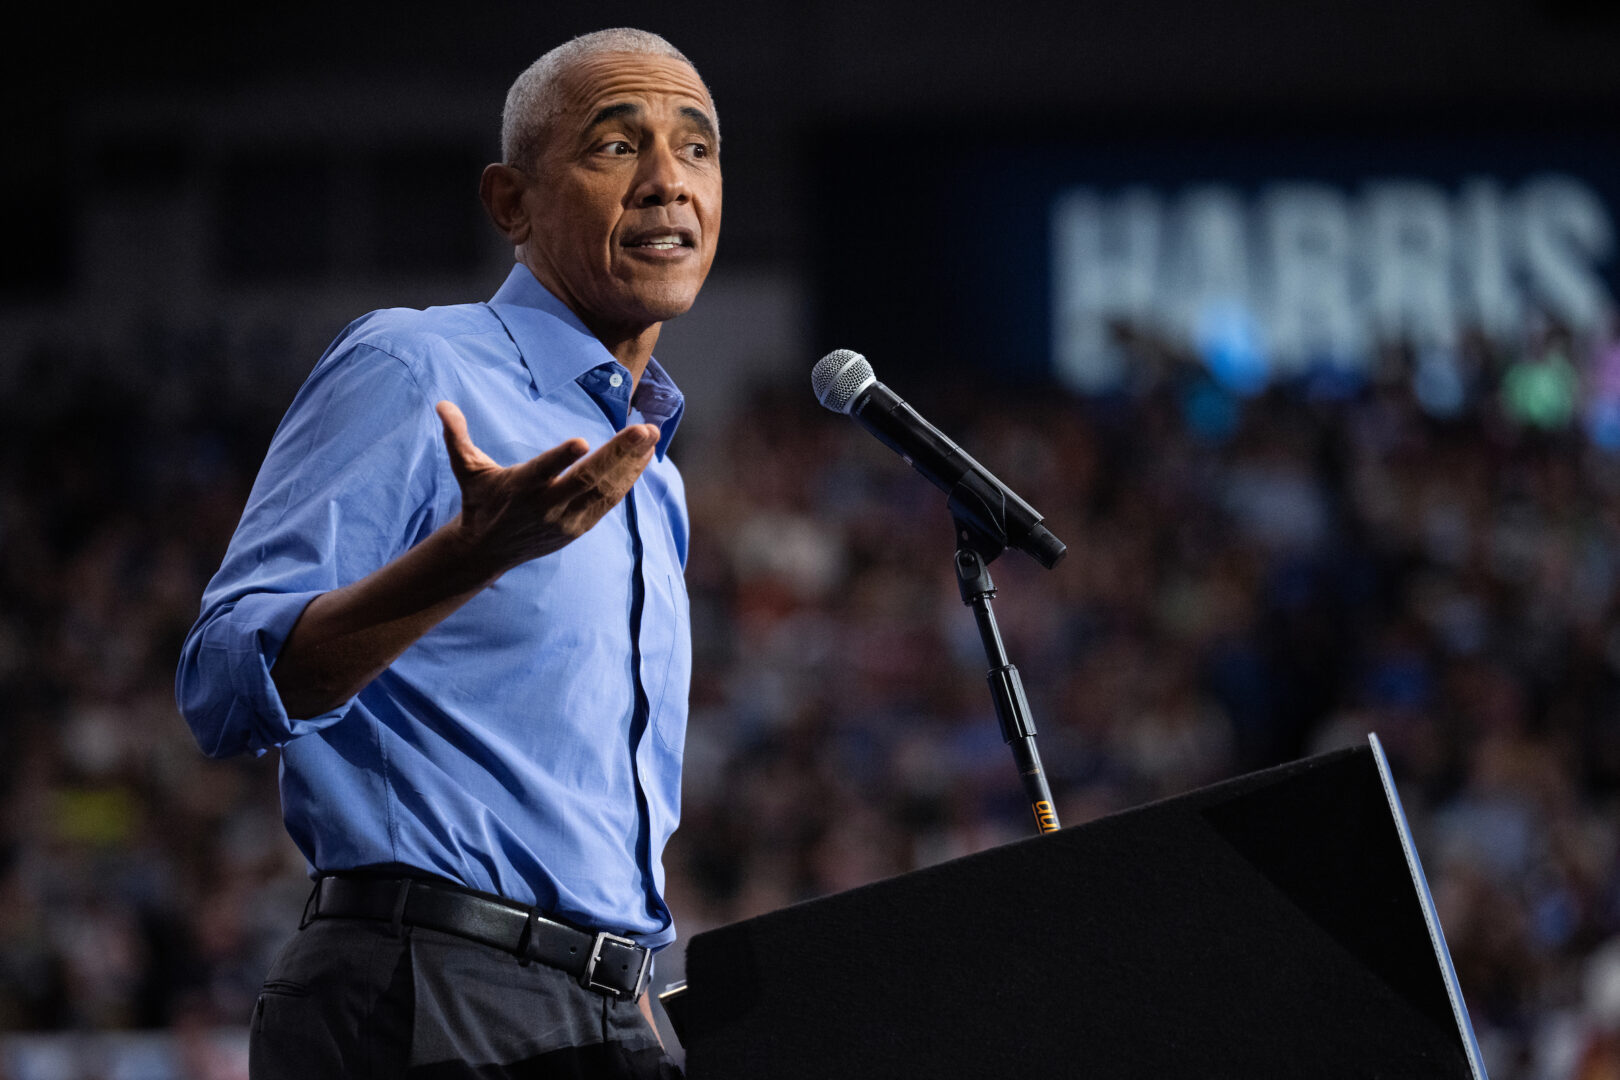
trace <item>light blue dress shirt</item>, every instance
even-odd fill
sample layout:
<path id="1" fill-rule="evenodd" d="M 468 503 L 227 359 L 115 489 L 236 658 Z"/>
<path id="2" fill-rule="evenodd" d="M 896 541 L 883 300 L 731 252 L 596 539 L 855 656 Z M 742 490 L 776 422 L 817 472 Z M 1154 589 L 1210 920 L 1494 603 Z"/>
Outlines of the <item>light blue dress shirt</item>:
<path id="1" fill-rule="evenodd" d="M 675 936 L 663 895 L 662 851 L 677 822 L 691 655 L 685 580 L 688 521 L 681 479 L 665 453 L 683 410 L 682 396 L 655 359 L 631 399 L 631 377 L 572 313 L 519 264 L 489 304 L 376 311 L 348 326 L 317 364 L 275 434 L 239 525 L 185 644 L 177 676 L 177 701 L 202 750 L 213 756 L 281 748 L 281 799 L 287 828 L 315 872 L 384 865 L 412 867 L 658 947 Z M 474 442 L 501 465 L 515 465 L 576 435 L 597 447 L 629 423 L 649 421 L 662 427 L 654 458 L 627 498 L 588 532 L 563 549 L 510 570 L 406 650 L 387 670 L 342 707 L 307 720 L 287 717 L 269 673 L 291 628 L 310 599 L 372 573 L 456 516 L 461 502 L 433 405 L 441 399 L 460 406 Z"/>

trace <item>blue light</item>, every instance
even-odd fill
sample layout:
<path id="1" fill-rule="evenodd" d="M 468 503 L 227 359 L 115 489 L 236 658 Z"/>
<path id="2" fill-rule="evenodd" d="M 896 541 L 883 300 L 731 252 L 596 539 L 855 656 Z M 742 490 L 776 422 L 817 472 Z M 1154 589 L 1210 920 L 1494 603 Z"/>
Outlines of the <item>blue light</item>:
<path id="1" fill-rule="evenodd" d="M 1270 378 L 1269 363 L 1264 353 L 1256 320 L 1245 305 L 1231 300 L 1211 300 L 1201 305 L 1195 326 L 1195 345 L 1210 373 L 1221 386 L 1242 397 L 1250 397 L 1264 390 Z"/>
<path id="2" fill-rule="evenodd" d="M 1588 435 L 1593 444 L 1605 450 L 1613 451 L 1620 450 L 1620 399 L 1604 398 L 1590 403 L 1586 413 L 1586 427 Z"/>

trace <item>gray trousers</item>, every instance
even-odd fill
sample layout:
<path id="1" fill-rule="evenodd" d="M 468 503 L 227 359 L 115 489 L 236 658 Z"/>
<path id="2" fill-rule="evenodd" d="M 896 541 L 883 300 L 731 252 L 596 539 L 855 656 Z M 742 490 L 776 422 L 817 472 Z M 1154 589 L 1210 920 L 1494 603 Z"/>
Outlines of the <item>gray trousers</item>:
<path id="1" fill-rule="evenodd" d="M 628 1078 L 662 1080 L 679 1077 L 635 1002 L 620 1002 L 585 989 L 564 972 L 538 963 L 525 964 L 503 951 L 436 931 L 367 920 L 323 919 L 309 923 L 284 948 L 269 973 L 255 1007 L 250 1038 L 250 1074 L 253 1080 L 323 1080 L 327 1078 L 488 1078 Z"/>

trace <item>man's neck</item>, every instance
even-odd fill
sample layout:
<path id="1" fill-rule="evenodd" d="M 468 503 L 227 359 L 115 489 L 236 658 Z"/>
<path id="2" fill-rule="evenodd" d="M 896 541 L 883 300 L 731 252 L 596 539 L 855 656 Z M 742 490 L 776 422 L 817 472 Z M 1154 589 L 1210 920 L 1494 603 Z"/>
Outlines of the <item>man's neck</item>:
<path id="1" fill-rule="evenodd" d="M 652 354 L 661 330 L 661 322 L 648 325 L 611 326 L 602 324 L 584 312 L 568 290 L 558 288 L 560 282 L 548 281 L 548 276 L 537 269 L 537 264 L 523 258 L 520 248 L 519 258 L 538 282 L 573 312 L 585 326 L 631 374 L 633 394 Z"/>
<path id="2" fill-rule="evenodd" d="M 661 322 L 636 331 L 611 331 L 595 326 L 581 316 L 583 322 L 614 357 L 631 375 L 633 394 L 653 352 L 661 330 Z"/>

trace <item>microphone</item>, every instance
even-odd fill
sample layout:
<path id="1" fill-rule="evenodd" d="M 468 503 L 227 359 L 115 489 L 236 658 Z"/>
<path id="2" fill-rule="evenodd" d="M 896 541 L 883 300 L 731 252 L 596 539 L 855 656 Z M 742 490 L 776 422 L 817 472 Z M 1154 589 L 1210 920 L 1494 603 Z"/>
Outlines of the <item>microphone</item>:
<path id="1" fill-rule="evenodd" d="M 813 368 L 811 379 L 816 398 L 826 409 L 846 414 L 898 454 L 930 482 L 949 494 L 949 508 L 997 546 L 995 551 L 982 553 L 987 562 L 1006 545 L 1019 549 L 1050 570 L 1064 555 L 1067 547 L 1041 524 L 1043 517 L 876 378 L 865 356 L 842 348 L 823 357 Z"/>

